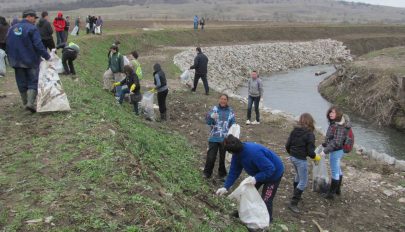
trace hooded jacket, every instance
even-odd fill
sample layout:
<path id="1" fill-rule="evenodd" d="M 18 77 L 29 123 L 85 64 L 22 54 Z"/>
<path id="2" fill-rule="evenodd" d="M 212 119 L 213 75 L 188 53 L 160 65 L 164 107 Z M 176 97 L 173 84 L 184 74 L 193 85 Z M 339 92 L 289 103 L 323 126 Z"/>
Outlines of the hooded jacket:
<path id="1" fill-rule="evenodd" d="M 153 67 L 154 71 L 153 75 L 154 77 L 154 83 L 156 87 L 157 91 L 158 92 L 162 92 L 168 89 L 167 82 L 165 75 L 165 74 L 161 68 L 160 64 L 156 63 Z"/>
<path id="2" fill-rule="evenodd" d="M 262 145 L 250 142 L 243 143 L 243 147 L 242 151 L 234 154 L 232 156 L 231 164 L 229 173 L 224 185 L 225 188 L 228 189 L 232 186 L 243 170 L 245 170 L 248 175 L 254 176 L 257 182 L 266 183 L 266 182 L 275 181 L 279 180 L 282 176 L 284 172 L 284 166 L 282 161 L 280 157 L 274 152 Z"/>
<path id="3" fill-rule="evenodd" d="M 66 22 L 64 18 L 63 19 L 63 15 L 62 12 L 58 12 L 58 17 L 55 18 L 53 22 L 54 27 L 56 32 L 62 32 L 64 31 L 66 26 Z"/>
<path id="4" fill-rule="evenodd" d="M 121 86 L 126 85 L 129 87 L 127 88 L 131 88 L 132 85 L 135 84 L 135 88 L 133 92 L 133 93 L 137 95 L 140 94 L 140 84 L 139 79 L 135 72 L 131 71 L 133 72 L 131 73 L 124 78 L 120 83 Z"/>
<path id="5" fill-rule="evenodd" d="M 42 42 L 40 34 L 36 26 L 24 19 L 21 22 L 11 27 L 7 39 L 7 52 L 10 64 L 14 68 L 38 68 L 41 61 L 40 56 L 47 60 L 51 58 L 47 51 Z"/>
<path id="6" fill-rule="evenodd" d="M 231 107 L 227 106 L 222 108 L 219 104 L 218 106 L 215 106 L 207 113 L 206 118 L 206 122 L 211 128 L 209 140 L 209 142 L 223 142 L 223 141 L 225 137 L 228 133 L 229 129 L 235 122 L 235 115 Z M 212 113 L 217 113 L 219 118 L 215 119 L 211 117 Z"/>
<path id="7" fill-rule="evenodd" d="M 343 149 L 343 145 L 346 138 L 347 131 L 351 128 L 351 124 L 349 116 L 344 114 L 340 122 L 331 121 L 329 126 L 325 137 L 325 142 L 321 145 L 325 148 L 323 150 L 325 154 Z"/>
<path id="8" fill-rule="evenodd" d="M 117 51 L 118 52 L 113 53 L 109 53 L 108 66 L 111 70 L 114 73 L 118 73 L 123 72 L 124 64 L 124 60 L 122 55 Z"/>
<path id="9" fill-rule="evenodd" d="M 38 29 L 40 33 L 42 40 L 47 40 L 52 39 L 53 30 L 51 25 L 48 20 L 44 19 L 46 18 L 41 18 L 38 23 L 37 26 Z"/>
<path id="10" fill-rule="evenodd" d="M 305 160 L 307 156 L 312 157 L 310 158 L 315 158 L 315 137 L 313 132 L 306 128 L 300 126 L 296 126 L 290 134 L 290 135 L 285 146 L 288 153 L 292 156 L 298 159 Z"/>
<path id="11" fill-rule="evenodd" d="M 249 96 L 254 97 L 259 97 L 263 96 L 263 85 L 261 79 L 259 77 L 255 79 L 251 78 L 250 78 L 248 82 L 248 92 Z"/>
<path id="12" fill-rule="evenodd" d="M 199 52 L 195 58 L 194 60 L 194 64 L 189 68 L 191 69 L 195 69 L 196 76 L 197 75 L 205 75 L 207 74 L 208 58 L 204 53 L 200 52 Z"/>

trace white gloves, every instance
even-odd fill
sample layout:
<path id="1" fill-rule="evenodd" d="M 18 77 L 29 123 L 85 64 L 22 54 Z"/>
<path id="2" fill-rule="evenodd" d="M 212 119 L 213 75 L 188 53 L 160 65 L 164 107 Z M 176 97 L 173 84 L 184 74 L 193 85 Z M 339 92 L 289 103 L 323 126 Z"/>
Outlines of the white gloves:
<path id="1" fill-rule="evenodd" d="M 326 155 L 323 150 L 319 155 L 322 157 L 325 157 Z"/>
<path id="2" fill-rule="evenodd" d="M 221 196 L 227 193 L 228 192 L 226 188 L 225 187 L 221 187 L 223 188 L 219 188 L 216 192 L 216 196 L 217 195 Z"/>
<path id="3" fill-rule="evenodd" d="M 242 184 L 249 184 L 254 185 L 256 184 L 256 180 L 255 177 L 250 176 L 246 178 L 242 181 L 241 185 Z"/>

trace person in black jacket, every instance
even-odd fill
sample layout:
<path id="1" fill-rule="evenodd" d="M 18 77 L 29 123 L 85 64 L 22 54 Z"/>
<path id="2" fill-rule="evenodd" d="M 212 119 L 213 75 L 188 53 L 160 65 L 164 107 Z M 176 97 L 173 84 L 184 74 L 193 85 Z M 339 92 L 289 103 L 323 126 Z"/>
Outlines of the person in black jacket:
<path id="1" fill-rule="evenodd" d="M 316 161 L 320 161 L 320 155 L 315 155 L 315 137 L 313 132 L 314 130 L 314 120 L 312 116 L 308 113 L 303 113 L 300 117 L 297 125 L 290 134 L 285 147 L 287 151 L 290 155 L 290 159 L 293 165 L 296 172 L 293 185 L 294 189 L 293 196 L 289 205 L 289 209 L 298 214 L 300 211 L 297 206 L 299 201 L 301 200 L 301 196 L 307 185 L 308 179 L 308 166 L 306 158 L 308 156 Z"/>
<path id="2" fill-rule="evenodd" d="M 4 17 L 0 16 L 0 49 L 4 50 L 5 52 L 6 48 L 6 39 L 8 31 L 10 27 L 10 25 L 9 25 Z"/>
<path id="3" fill-rule="evenodd" d="M 141 97 L 140 88 L 141 88 L 139 79 L 138 77 L 131 66 L 127 65 L 125 65 L 123 69 L 126 76 L 123 80 L 119 82 L 115 82 L 114 85 L 115 87 L 120 86 L 126 85 L 129 87 L 127 88 L 121 88 L 120 92 L 119 93 L 119 99 L 117 103 L 122 104 L 125 94 L 129 94 L 127 93 L 134 94 L 135 96 L 139 96 L 135 101 L 131 102 L 134 106 L 134 114 L 139 115 L 138 107 L 138 103 L 141 99 Z"/>
<path id="4" fill-rule="evenodd" d="M 80 47 L 76 44 L 72 42 L 70 42 L 67 46 L 66 43 L 59 44 L 57 48 L 63 48 L 62 53 L 62 62 L 64 69 L 64 73 L 63 71 L 62 75 L 76 75 L 75 69 L 73 63 L 73 62 L 77 57 L 80 51 Z"/>
<path id="5" fill-rule="evenodd" d="M 37 27 L 40 33 L 42 42 L 47 49 L 51 50 L 55 48 L 55 44 L 53 38 L 53 30 L 49 20 L 48 12 L 47 11 L 43 11 L 41 15 L 41 19 L 39 21 L 37 25 Z"/>
<path id="6" fill-rule="evenodd" d="M 166 103 L 166 98 L 168 94 L 169 89 L 168 91 L 167 81 L 164 73 L 159 63 L 157 63 L 153 66 L 154 72 L 153 74 L 154 78 L 154 82 L 155 86 L 154 90 L 157 91 L 157 97 L 161 119 L 162 121 L 166 121 L 167 119 L 166 110 L 167 112 Z"/>
<path id="7" fill-rule="evenodd" d="M 64 39 L 66 40 L 63 42 L 67 42 L 70 28 L 70 17 L 68 16 L 66 16 L 65 22 L 66 20 L 64 31 L 65 35 Z"/>
<path id="8" fill-rule="evenodd" d="M 196 47 L 197 55 L 194 60 L 194 64 L 189 68 L 191 69 L 195 69 L 194 86 L 192 89 L 192 92 L 195 92 L 198 84 L 199 79 L 201 78 L 203 82 L 205 90 L 205 94 L 208 95 L 209 93 L 209 88 L 207 78 L 207 70 L 208 60 L 207 56 L 203 53 L 200 47 Z"/>

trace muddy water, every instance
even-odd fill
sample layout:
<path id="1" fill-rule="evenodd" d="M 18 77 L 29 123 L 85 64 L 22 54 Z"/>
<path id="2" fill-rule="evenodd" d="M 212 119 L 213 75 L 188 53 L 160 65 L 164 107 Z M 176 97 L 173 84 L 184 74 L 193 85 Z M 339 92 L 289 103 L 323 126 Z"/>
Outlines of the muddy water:
<path id="1" fill-rule="evenodd" d="M 304 112 L 310 113 L 316 121 L 318 127 L 325 133 L 327 128 L 326 112 L 331 104 L 323 98 L 318 92 L 317 88 L 319 83 L 326 77 L 335 71 L 334 66 L 324 65 L 319 66 L 312 66 L 273 75 L 270 78 L 262 77 L 264 85 L 264 105 L 269 108 L 283 111 L 298 116 Z M 405 160 L 405 147 L 403 142 L 405 141 L 405 134 L 389 128 L 383 128 L 371 125 L 365 120 L 349 112 L 344 112 L 350 115 L 353 125 L 353 129 L 355 136 L 355 142 L 369 149 L 372 149 L 389 154 L 399 159 Z M 245 85 L 238 88 L 238 93 L 242 96 L 247 97 L 247 86 Z M 314 76 L 317 71 L 326 71 L 327 73 L 320 76 Z M 254 112 L 252 117 L 254 120 Z"/>

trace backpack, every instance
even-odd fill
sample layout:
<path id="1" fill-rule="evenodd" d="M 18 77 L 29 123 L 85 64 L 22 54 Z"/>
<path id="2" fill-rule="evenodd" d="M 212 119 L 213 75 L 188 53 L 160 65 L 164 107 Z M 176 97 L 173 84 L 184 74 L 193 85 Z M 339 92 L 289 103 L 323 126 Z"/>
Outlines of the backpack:
<path id="1" fill-rule="evenodd" d="M 352 128 L 348 128 L 350 129 L 347 129 L 347 131 L 344 142 L 343 143 L 343 149 L 344 153 L 350 153 L 352 151 L 354 143 L 354 134 Z"/>

